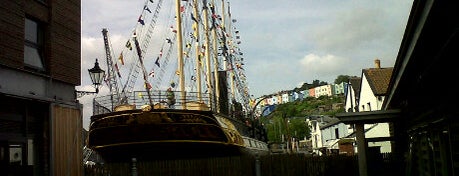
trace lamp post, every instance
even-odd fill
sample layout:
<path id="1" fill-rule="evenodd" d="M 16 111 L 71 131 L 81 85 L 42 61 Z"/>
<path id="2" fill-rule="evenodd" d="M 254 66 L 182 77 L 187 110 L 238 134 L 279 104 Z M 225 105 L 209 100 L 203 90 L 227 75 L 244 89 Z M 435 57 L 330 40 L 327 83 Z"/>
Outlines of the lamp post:
<path id="1" fill-rule="evenodd" d="M 102 82 L 105 76 L 105 71 L 100 68 L 97 58 L 96 60 L 93 68 L 89 69 L 88 70 L 91 80 L 95 88 L 95 92 L 87 91 L 76 91 L 76 95 L 78 99 L 79 98 L 85 95 L 93 94 L 97 94 L 99 92 L 99 88 L 102 84 Z"/>

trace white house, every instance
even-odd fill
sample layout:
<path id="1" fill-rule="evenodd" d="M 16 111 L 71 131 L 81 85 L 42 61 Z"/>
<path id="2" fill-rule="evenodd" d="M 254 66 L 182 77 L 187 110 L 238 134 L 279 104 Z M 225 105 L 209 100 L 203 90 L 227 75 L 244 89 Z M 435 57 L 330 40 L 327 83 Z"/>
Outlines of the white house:
<path id="1" fill-rule="evenodd" d="M 282 92 L 282 104 L 290 102 L 289 101 L 289 93 L 288 92 L 284 92 L 283 94 Z"/>
<path id="2" fill-rule="evenodd" d="M 375 62 L 375 68 L 362 69 L 362 74 L 360 88 L 360 92 L 358 102 L 358 112 L 367 111 L 373 111 L 380 110 L 386 94 L 387 88 L 389 83 L 393 68 L 380 68 L 380 60 L 376 59 Z M 385 137 L 390 137 L 389 128 L 389 123 L 380 123 L 376 124 L 365 124 L 365 129 L 373 128 L 365 132 L 365 138 L 372 139 L 370 138 Z M 367 147 L 380 147 L 380 152 L 391 152 L 390 141 L 376 141 L 374 142 L 369 142 Z M 346 108 L 348 107 L 346 104 Z"/>
<path id="3" fill-rule="evenodd" d="M 358 111 L 358 107 L 360 91 L 361 78 L 359 77 L 350 77 L 349 80 L 345 94 L 345 111 L 348 112 L 356 112 Z"/>
<path id="4" fill-rule="evenodd" d="M 310 129 L 311 135 L 311 145 L 313 152 L 314 153 L 318 154 L 320 153 L 319 150 L 322 146 L 322 138 L 319 124 L 319 120 L 318 122 L 317 119 L 318 118 L 310 117 L 306 119 L 306 123 L 307 123 Z"/>
<path id="5" fill-rule="evenodd" d="M 311 132 L 311 139 L 312 149 L 315 154 L 321 155 L 325 154 L 323 149 L 338 149 L 337 139 L 344 137 L 348 135 L 347 128 L 345 124 L 339 122 L 338 118 L 334 118 L 327 116 L 312 116 L 308 118 L 307 117 L 306 121 L 310 128 Z"/>
<path id="6" fill-rule="evenodd" d="M 333 85 L 324 85 L 314 88 L 315 93 L 315 97 L 317 98 L 321 96 L 331 96 L 333 95 L 333 91 L 334 87 Z"/>
<path id="7" fill-rule="evenodd" d="M 320 129 L 322 137 L 322 142 L 323 142 L 322 146 L 328 149 L 339 149 L 338 142 L 341 138 L 347 137 L 349 135 L 348 126 L 341 122 L 336 118 L 331 118 L 330 122 L 320 127 Z"/>

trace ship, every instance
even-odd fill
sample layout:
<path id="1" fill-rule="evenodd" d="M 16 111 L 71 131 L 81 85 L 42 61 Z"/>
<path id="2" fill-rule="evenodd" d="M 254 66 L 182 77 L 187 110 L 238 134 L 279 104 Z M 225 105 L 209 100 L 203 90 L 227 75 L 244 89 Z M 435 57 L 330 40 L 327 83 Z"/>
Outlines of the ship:
<path id="1" fill-rule="evenodd" d="M 262 124 L 251 109 L 254 103 L 250 98 L 244 73 L 242 53 L 235 39 L 238 33 L 231 24 L 229 2 L 222 0 L 221 3 L 193 0 L 186 1 L 176 0 L 174 4 L 167 4 L 175 10 L 173 17 L 174 24 L 170 26 L 170 33 L 161 35 L 165 41 L 156 48 L 150 46 L 155 29 L 160 27 L 161 10 L 168 2 L 146 0 L 135 27 L 118 60 L 114 60 L 107 29 L 102 30 L 105 46 L 108 72 L 106 78 L 110 94 L 93 98 L 93 116 L 91 116 L 87 142 L 87 148 L 93 150 L 106 161 L 128 161 L 132 158 L 143 160 L 150 158 L 197 157 L 237 155 L 244 153 L 259 154 L 268 153 L 267 134 Z M 122 85 L 120 66 L 129 58 L 125 56 L 132 56 L 131 66 L 124 77 L 126 84 Z M 150 66 L 147 61 L 149 47 L 160 51 Z M 142 86 L 144 90 L 134 91 L 136 77 L 143 77 Z M 178 66 L 167 71 L 173 72 L 169 78 L 165 78 L 166 65 Z M 177 57 L 176 64 L 171 64 L 171 57 Z M 191 47 L 191 42 L 195 43 L 195 47 Z M 175 49 L 176 56 L 171 56 Z"/>

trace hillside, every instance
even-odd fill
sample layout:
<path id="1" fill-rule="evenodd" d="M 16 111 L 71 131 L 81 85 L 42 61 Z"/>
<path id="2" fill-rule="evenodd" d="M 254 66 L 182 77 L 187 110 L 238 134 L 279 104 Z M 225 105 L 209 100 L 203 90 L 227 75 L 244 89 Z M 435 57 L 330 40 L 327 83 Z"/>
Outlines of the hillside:
<path id="1" fill-rule="evenodd" d="M 333 116 L 337 113 L 344 112 L 343 104 L 344 104 L 344 96 L 334 96 L 330 97 L 326 96 L 323 96 L 318 98 L 307 98 L 302 101 L 296 101 L 278 105 L 272 113 L 267 116 L 261 118 L 261 120 L 265 126 L 267 130 L 268 134 L 268 138 L 270 142 L 278 142 L 282 141 L 282 136 L 288 134 L 293 137 L 299 139 L 309 138 L 310 134 L 309 127 L 305 123 L 306 117 L 314 115 L 324 115 Z M 288 123 L 288 129 L 286 128 Z"/>

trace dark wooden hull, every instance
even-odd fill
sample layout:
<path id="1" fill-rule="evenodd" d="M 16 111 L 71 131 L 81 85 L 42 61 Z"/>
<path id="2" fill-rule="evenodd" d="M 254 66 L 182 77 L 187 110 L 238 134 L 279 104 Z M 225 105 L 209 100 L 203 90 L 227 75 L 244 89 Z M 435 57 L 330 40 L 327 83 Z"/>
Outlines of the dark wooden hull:
<path id="1" fill-rule="evenodd" d="M 89 148 L 93 149 L 107 161 L 124 160 L 128 160 L 133 157 L 141 159 L 170 157 L 195 157 L 213 155 L 213 156 L 233 154 L 238 154 L 243 147 L 244 143 L 242 137 L 232 125 L 226 121 L 216 118 L 211 111 L 187 110 L 163 109 L 156 109 L 151 111 L 129 110 L 102 114 L 91 117 L 91 122 L 87 144 Z"/>

